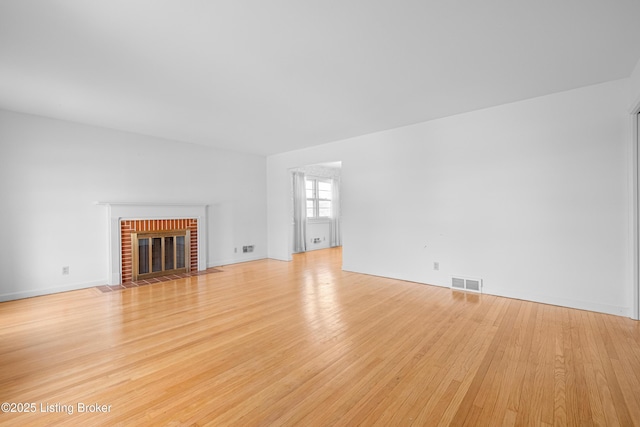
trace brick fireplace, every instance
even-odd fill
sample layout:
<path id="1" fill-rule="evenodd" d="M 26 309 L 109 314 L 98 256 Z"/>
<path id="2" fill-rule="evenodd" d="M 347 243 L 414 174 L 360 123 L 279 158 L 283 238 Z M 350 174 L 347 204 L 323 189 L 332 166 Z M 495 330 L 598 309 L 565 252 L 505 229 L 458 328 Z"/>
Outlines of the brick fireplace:
<path id="1" fill-rule="evenodd" d="M 122 283 L 127 283 L 132 281 L 134 277 L 133 271 L 135 263 L 133 257 L 132 234 L 140 232 L 167 232 L 175 230 L 189 230 L 189 244 L 188 259 L 189 271 L 198 271 L 198 220 L 193 218 L 183 218 L 181 219 L 132 220 L 120 220 L 121 248 Z"/>
<path id="2" fill-rule="evenodd" d="M 115 285 L 131 281 L 134 262 L 131 238 L 134 234 L 146 236 L 152 232 L 156 232 L 166 237 L 167 231 L 176 230 L 185 230 L 185 243 L 190 247 L 186 250 L 187 266 L 191 273 L 207 270 L 207 205 L 203 204 L 137 202 L 94 202 L 100 206 L 106 206 L 109 235 L 108 244 L 109 285 Z"/>

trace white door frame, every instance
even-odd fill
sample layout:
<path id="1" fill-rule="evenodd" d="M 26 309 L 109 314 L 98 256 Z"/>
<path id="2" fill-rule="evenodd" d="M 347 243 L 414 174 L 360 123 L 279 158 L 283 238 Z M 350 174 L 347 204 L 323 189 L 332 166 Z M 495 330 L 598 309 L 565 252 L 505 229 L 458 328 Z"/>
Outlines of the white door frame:
<path id="1" fill-rule="evenodd" d="M 631 317 L 636 320 L 640 320 L 640 172 L 639 168 L 640 162 L 640 121 L 639 117 L 640 111 L 640 98 L 631 109 L 631 119 L 632 135 L 631 150 L 632 172 L 632 181 L 631 185 L 632 193 L 631 197 L 632 203 L 632 233 L 633 237 L 632 242 L 633 247 L 632 252 L 633 259 L 632 263 L 633 269 L 633 300 Z"/>

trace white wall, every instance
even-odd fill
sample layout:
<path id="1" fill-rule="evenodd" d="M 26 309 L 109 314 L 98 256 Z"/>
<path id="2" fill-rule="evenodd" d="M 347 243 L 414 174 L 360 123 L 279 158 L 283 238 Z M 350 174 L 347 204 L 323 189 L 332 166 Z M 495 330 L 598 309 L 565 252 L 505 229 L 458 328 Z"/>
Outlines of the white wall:
<path id="1" fill-rule="evenodd" d="M 307 241 L 306 246 L 308 251 L 330 248 L 331 239 L 331 222 L 328 220 L 307 221 L 306 228 L 306 233 Z M 315 244 L 314 239 L 319 239 L 321 240 Z"/>
<path id="2" fill-rule="evenodd" d="M 494 294 L 623 315 L 630 314 L 632 295 L 630 256 L 630 204 L 628 151 L 630 138 L 628 103 L 630 80 L 625 79 L 368 135 L 267 158 L 269 229 L 269 257 L 287 260 L 287 216 L 290 200 L 287 193 L 286 170 L 295 166 L 342 160 L 343 266 L 348 270 L 444 286 L 455 273 L 484 279 L 484 292 Z M 440 271 L 433 271 L 433 262 L 440 263 Z"/>
<path id="3" fill-rule="evenodd" d="M 190 203 L 208 204 L 208 265 L 213 266 L 266 257 L 266 203 L 264 178 L 266 171 L 264 158 L 171 141 L 0 110 L 0 182 L 2 242 L 0 246 L 0 300 L 4 300 L 107 283 L 108 278 L 107 207 L 94 205 L 95 201 Z M 234 247 L 255 244 L 255 252 L 250 254 L 234 253 Z M 70 266 L 70 275 L 62 276 L 62 266 Z"/>

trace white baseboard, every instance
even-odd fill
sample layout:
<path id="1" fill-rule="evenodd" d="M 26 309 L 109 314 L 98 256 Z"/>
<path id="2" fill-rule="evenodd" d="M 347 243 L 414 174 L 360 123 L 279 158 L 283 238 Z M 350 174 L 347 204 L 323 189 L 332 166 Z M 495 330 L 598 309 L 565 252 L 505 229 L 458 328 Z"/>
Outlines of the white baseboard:
<path id="1" fill-rule="evenodd" d="M 627 317 L 631 316 L 631 307 L 614 306 L 606 304 L 597 303 L 545 295 L 538 295 L 510 290 L 494 289 L 483 287 L 483 293 L 491 295 L 504 297 L 534 302 L 564 307 L 590 311 L 620 316 Z"/>
<path id="2" fill-rule="evenodd" d="M 525 292 L 510 290 L 489 288 L 485 284 L 482 289 L 482 293 L 489 295 L 497 296 L 528 301 L 552 305 L 570 308 L 590 311 L 626 317 L 632 317 L 632 307 L 614 306 L 606 304 L 571 299 L 545 295 L 538 295 Z M 354 269 L 347 265 L 343 265 L 343 270 L 367 275 L 371 275 L 412 282 L 434 286 L 450 288 L 447 284 L 437 283 L 426 283 L 409 278 L 403 277 L 392 277 L 384 274 L 368 273 Z"/>
<path id="3" fill-rule="evenodd" d="M 212 261 L 207 263 L 207 268 L 213 268 L 222 266 L 227 265 L 237 264 L 246 262 L 260 260 L 268 258 L 263 255 L 253 255 L 251 256 L 247 256 L 240 259 L 236 258 L 235 259 L 217 260 Z"/>
<path id="4" fill-rule="evenodd" d="M 10 301 L 15 300 L 33 297 L 77 290 L 99 286 L 108 284 L 106 279 L 102 281 L 97 281 L 79 284 L 75 284 L 56 287 L 15 292 L 12 293 L 0 294 L 0 302 Z"/>
<path id="5" fill-rule="evenodd" d="M 42 289 L 38 289 L 1 294 L 0 295 L 0 302 L 10 301 L 15 300 L 39 296 L 71 291 L 99 286 L 108 284 L 108 280 L 106 279 L 102 281 L 96 281 L 84 283 L 67 285 Z M 208 263 L 206 268 L 209 268 L 240 263 L 245 262 L 258 260 L 267 258 L 263 255 L 254 255 L 245 257 L 241 259 L 233 259 L 214 261 L 214 263 Z"/>

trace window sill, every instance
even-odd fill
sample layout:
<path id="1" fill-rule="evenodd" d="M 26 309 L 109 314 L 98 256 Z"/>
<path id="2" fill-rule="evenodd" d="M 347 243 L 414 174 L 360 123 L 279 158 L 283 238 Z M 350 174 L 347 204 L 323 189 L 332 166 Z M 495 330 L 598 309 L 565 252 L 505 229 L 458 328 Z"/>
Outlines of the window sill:
<path id="1" fill-rule="evenodd" d="M 327 217 L 323 217 L 321 218 L 307 218 L 307 223 L 311 223 L 315 224 L 322 223 L 331 223 L 331 218 Z"/>

